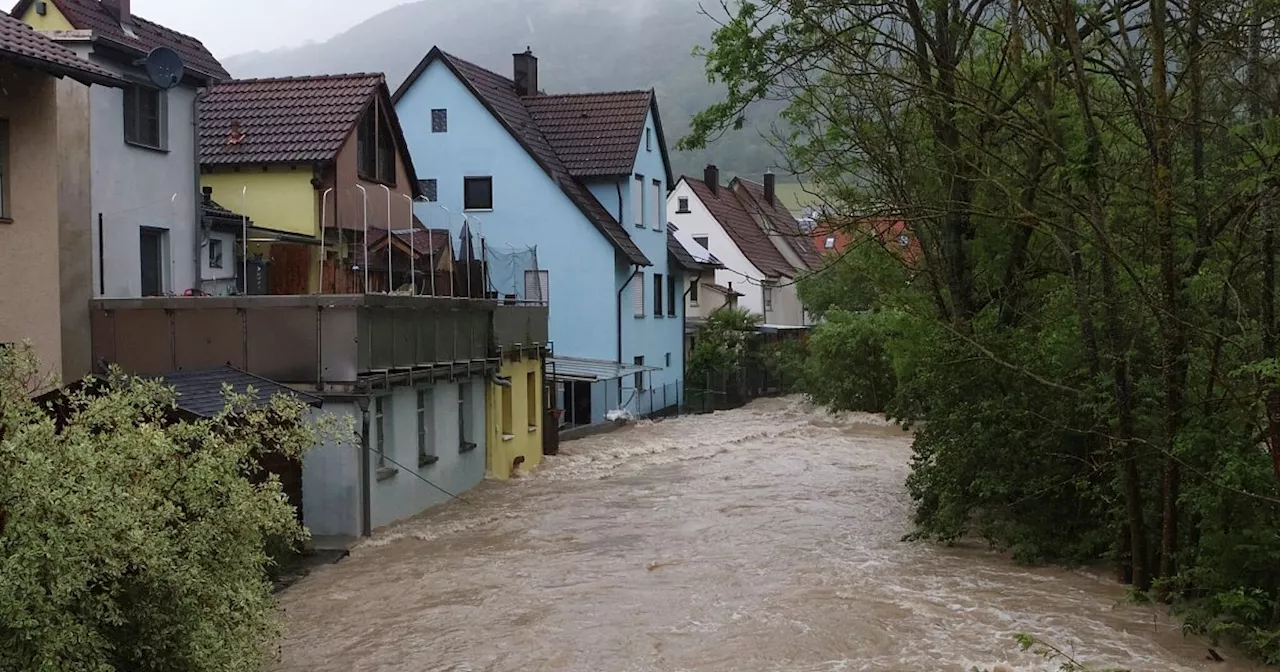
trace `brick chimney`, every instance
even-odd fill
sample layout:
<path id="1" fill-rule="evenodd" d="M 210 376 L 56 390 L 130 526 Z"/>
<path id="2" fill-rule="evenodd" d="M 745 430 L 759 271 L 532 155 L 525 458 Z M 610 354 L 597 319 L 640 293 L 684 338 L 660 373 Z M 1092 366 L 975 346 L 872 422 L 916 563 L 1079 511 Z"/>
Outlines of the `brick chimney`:
<path id="1" fill-rule="evenodd" d="M 719 171 L 717 166 L 713 165 L 708 165 L 704 170 L 704 181 L 713 195 L 718 195 L 719 183 Z"/>
<path id="2" fill-rule="evenodd" d="M 513 79 L 518 96 L 535 96 L 539 93 L 538 60 L 533 54 L 530 47 L 525 52 L 513 55 Z"/>
<path id="3" fill-rule="evenodd" d="M 766 172 L 764 176 L 764 195 L 766 203 L 771 206 L 775 205 L 776 193 L 776 176 L 771 172 Z"/>
<path id="4" fill-rule="evenodd" d="M 101 0 L 101 3 L 111 16 L 124 26 L 132 23 L 131 0 Z"/>

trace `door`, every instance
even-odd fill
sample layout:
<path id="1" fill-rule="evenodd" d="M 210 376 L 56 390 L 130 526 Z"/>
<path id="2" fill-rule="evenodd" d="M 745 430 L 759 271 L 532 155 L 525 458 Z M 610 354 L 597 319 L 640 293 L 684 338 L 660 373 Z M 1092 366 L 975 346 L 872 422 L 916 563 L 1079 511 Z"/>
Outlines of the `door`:
<path id="1" fill-rule="evenodd" d="M 158 229 L 140 228 L 140 237 L 141 296 L 164 296 L 164 287 L 162 271 L 163 267 L 165 231 Z"/>

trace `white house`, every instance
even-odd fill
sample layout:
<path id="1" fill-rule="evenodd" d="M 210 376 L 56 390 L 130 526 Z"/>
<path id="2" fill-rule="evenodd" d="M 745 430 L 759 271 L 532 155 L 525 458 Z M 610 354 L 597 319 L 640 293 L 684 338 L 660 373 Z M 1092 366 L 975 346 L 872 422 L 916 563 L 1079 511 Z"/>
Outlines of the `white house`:
<path id="1" fill-rule="evenodd" d="M 708 166 L 702 180 L 685 176 L 678 181 L 667 200 L 668 220 L 676 226 L 681 234 L 709 252 L 724 267 L 701 280 L 689 296 L 689 316 L 701 315 L 704 301 L 717 307 L 737 297 L 737 305 L 763 316 L 766 326 L 803 326 L 809 323 L 796 289 L 795 281 L 802 271 L 819 268 L 821 262 L 808 237 L 803 233 L 793 217 L 776 199 L 773 175 L 767 173 L 763 184 L 736 178 L 727 186 L 719 185 L 719 170 L 714 166 Z M 706 292 L 720 293 L 713 301 Z"/>

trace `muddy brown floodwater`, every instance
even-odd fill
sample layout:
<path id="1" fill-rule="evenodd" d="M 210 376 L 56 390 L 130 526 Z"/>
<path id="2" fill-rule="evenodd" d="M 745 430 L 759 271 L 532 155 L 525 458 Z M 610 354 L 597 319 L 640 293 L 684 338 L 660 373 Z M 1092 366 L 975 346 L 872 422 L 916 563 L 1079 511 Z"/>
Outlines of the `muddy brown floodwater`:
<path id="1" fill-rule="evenodd" d="M 1076 570 L 1018 567 L 997 554 L 900 541 L 909 528 L 910 502 L 904 488 L 910 453 L 910 436 L 870 415 L 833 417 L 794 398 L 760 400 L 741 410 L 634 426 L 609 435 L 571 442 L 535 474 L 508 484 L 487 483 L 458 502 L 377 534 L 340 564 L 321 569 L 283 594 L 288 635 L 283 645 L 281 670 L 525 671 L 724 671 L 967 670 L 972 666 L 1028 671 L 1057 668 L 1016 649 L 1014 634 L 1028 631 L 1071 651 L 1084 663 L 1163 671 L 1257 670 L 1226 651 L 1228 663 L 1208 663 L 1205 641 L 1184 636 L 1162 610 L 1128 605 L 1123 588 L 1104 576 Z"/>

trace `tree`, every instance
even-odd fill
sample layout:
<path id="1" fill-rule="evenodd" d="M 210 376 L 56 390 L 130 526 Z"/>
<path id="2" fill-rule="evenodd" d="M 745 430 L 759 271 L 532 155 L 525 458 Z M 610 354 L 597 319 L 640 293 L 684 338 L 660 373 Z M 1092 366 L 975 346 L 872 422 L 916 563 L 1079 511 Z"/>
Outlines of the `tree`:
<path id="1" fill-rule="evenodd" d="M 113 374 L 107 382 L 68 393 L 64 414 L 57 420 L 29 399 L 27 385 L 35 364 L 26 349 L 0 351 L 0 653 L 0 670 L 120 671 L 171 670 L 265 670 L 269 653 L 280 632 L 271 585 L 264 572 L 270 561 L 265 550 L 269 540 L 293 545 L 306 537 L 275 477 L 261 478 L 255 456 L 265 446 L 297 457 L 317 439 L 298 402 L 277 396 L 267 409 L 253 409 L 245 399 L 230 398 L 227 410 L 212 421 L 176 421 L 173 391 L 159 383 Z"/>

